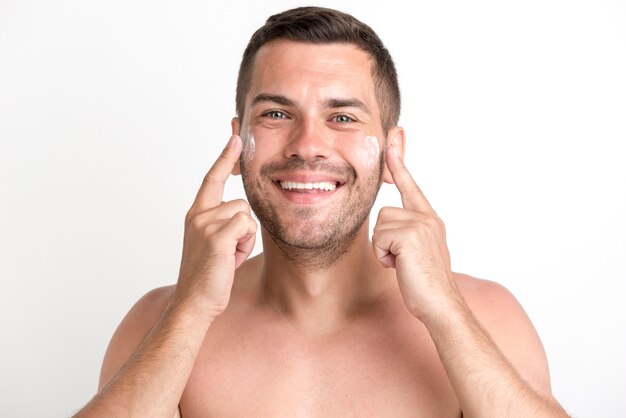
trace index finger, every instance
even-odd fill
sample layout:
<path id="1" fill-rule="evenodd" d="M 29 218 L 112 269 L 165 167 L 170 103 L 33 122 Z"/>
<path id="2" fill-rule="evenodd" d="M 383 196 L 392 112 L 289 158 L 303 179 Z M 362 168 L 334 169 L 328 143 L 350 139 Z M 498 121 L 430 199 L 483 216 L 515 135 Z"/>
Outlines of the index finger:
<path id="1" fill-rule="evenodd" d="M 224 189 L 224 185 L 231 173 L 241 154 L 242 144 L 240 137 L 237 135 L 233 135 L 223 150 L 218 158 L 205 176 L 194 201 L 192 207 L 199 211 L 203 211 L 217 206 L 221 203 Z"/>
<path id="2" fill-rule="evenodd" d="M 390 146 L 386 154 L 386 162 L 395 184 L 401 195 L 402 202 L 404 208 L 421 212 L 434 212 L 432 207 L 411 175 L 402 160 L 397 154 L 394 147 Z"/>

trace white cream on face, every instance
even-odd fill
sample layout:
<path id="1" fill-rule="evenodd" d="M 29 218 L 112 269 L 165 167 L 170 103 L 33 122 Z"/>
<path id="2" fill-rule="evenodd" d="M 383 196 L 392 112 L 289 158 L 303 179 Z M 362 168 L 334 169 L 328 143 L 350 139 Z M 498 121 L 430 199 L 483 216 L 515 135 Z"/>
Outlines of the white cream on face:
<path id="1" fill-rule="evenodd" d="M 249 126 L 245 129 L 245 133 L 242 138 L 243 146 L 242 155 L 245 157 L 246 161 L 250 161 L 253 159 L 256 147 L 255 139 L 253 135 Z"/>
<path id="2" fill-rule="evenodd" d="M 364 144 L 367 151 L 366 156 L 365 164 L 369 167 L 374 167 L 378 163 L 380 152 L 379 142 L 376 136 L 366 136 L 364 139 Z"/>
<path id="3" fill-rule="evenodd" d="M 248 141 L 247 141 L 245 150 L 246 154 L 247 161 L 251 161 L 253 159 L 256 146 L 254 137 L 250 132 L 248 136 Z"/>

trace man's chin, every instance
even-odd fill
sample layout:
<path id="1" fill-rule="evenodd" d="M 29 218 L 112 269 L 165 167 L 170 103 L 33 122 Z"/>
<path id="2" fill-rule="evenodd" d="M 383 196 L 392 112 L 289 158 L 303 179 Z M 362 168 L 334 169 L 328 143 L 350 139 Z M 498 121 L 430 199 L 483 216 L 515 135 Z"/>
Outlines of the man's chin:
<path id="1" fill-rule="evenodd" d="M 336 238 L 335 234 L 322 234 L 323 227 L 319 226 L 316 228 L 305 228 L 298 229 L 286 227 L 287 228 L 281 228 L 281 231 L 268 231 L 274 240 L 278 244 L 281 246 L 285 246 L 303 250 L 317 250 L 330 246 Z"/>
<path id="2" fill-rule="evenodd" d="M 312 235 L 287 235 L 277 234 L 273 235 L 269 234 L 286 259 L 302 267 L 312 268 L 318 270 L 323 270 L 328 268 L 340 259 L 348 250 L 354 240 L 354 236 L 339 236 L 331 234 L 330 236 Z"/>

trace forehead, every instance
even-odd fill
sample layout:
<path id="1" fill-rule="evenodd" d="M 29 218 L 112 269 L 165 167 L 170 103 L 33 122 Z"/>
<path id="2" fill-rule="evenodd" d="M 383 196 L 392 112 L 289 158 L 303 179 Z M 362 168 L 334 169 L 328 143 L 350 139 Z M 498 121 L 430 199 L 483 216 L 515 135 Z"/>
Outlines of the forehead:
<path id="1" fill-rule="evenodd" d="M 249 92 L 246 101 L 260 93 L 280 94 L 299 102 L 314 99 L 326 99 L 330 97 L 354 97 L 374 106 L 375 100 L 374 81 L 372 75 L 372 60 L 368 53 L 351 44 L 341 43 L 315 44 L 285 40 L 276 40 L 268 43 L 259 49 L 254 64 Z"/>

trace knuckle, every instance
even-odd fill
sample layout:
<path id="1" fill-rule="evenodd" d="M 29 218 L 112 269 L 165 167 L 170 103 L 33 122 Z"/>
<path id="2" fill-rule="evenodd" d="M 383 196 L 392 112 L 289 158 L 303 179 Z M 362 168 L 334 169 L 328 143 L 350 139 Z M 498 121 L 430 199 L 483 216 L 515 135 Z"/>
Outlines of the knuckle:
<path id="1" fill-rule="evenodd" d="M 239 198 L 241 199 L 236 199 L 232 201 L 235 206 L 235 208 L 239 210 L 241 212 L 248 212 L 249 210 L 249 205 L 247 201 L 243 199 Z"/>
<path id="2" fill-rule="evenodd" d="M 243 223 L 248 221 L 249 220 L 249 216 L 247 212 L 243 211 L 239 211 L 233 215 L 233 220 L 239 223 Z"/>
<path id="3" fill-rule="evenodd" d="M 194 216 L 189 220 L 188 224 L 189 228 L 193 230 L 199 230 L 203 228 L 204 224 L 203 219 L 199 216 Z"/>
<path id="4" fill-rule="evenodd" d="M 244 220 L 244 213 L 240 211 L 237 212 L 233 214 L 235 215 L 232 216 L 232 220 L 238 222 L 242 222 L 240 221 Z"/>
<path id="5" fill-rule="evenodd" d="M 189 224 L 194 217 L 195 215 L 195 213 L 191 208 L 186 214 L 184 219 L 185 225 L 189 225 Z"/>
<path id="6" fill-rule="evenodd" d="M 440 217 L 439 218 L 436 214 L 432 214 L 429 218 L 429 223 L 433 229 L 442 230 L 440 229 L 445 229 L 445 226 L 443 222 Z"/>
<path id="7" fill-rule="evenodd" d="M 435 228 L 438 227 L 439 224 L 436 216 L 427 216 L 425 219 L 425 223 L 431 228 Z"/>
<path id="8" fill-rule="evenodd" d="M 380 209 L 378 216 L 378 222 L 382 222 L 386 220 L 390 217 L 390 213 L 393 209 L 393 208 L 389 206 L 385 206 Z"/>

